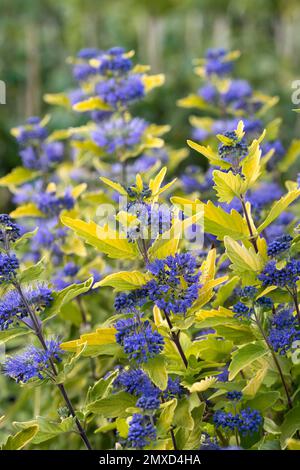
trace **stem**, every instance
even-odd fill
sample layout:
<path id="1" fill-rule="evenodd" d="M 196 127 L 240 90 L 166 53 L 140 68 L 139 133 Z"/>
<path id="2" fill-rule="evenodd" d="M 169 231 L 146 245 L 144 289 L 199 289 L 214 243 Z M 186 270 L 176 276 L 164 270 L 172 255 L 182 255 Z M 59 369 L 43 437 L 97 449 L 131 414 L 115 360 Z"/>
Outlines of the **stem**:
<path id="1" fill-rule="evenodd" d="M 265 333 L 261 323 L 259 319 L 258 318 L 256 313 L 254 313 L 257 325 L 269 349 L 272 355 L 275 364 L 277 368 L 284 388 L 287 399 L 288 405 L 291 410 L 293 406 L 292 401 L 292 400 L 290 396 L 287 384 L 285 380 L 284 375 L 277 357 Z"/>
<path id="2" fill-rule="evenodd" d="M 164 311 L 164 314 L 168 324 L 170 331 L 171 336 L 174 343 L 180 355 L 185 367 L 187 368 L 188 366 L 188 361 L 180 343 L 179 336 L 180 336 L 180 332 L 176 333 L 173 330 L 173 326 L 170 318 L 168 314 Z"/>
<path id="3" fill-rule="evenodd" d="M 21 286 L 19 282 L 15 280 L 14 285 L 19 294 L 33 324 L 36 335 L 40 342 L 44 350 L 47 352 L 48 350 L 42 331 L 41 325 L 35 313 L 28 302 L 24 294 Z M 92 450 L 92 448 L 85 431 L 82 426 L 75 413 L 75 411 L 63 384 L 56 383 L 57 386 L 68 408 L 70 413 L 74 419 L 80 435 L 82 439 L 88 450 Z M 49 361 L 54 377 L 57 377 L 58 373 L 55 364 L 50 356 Z"/>
<path id="4" fill-rule="evenodd" d="M 251 224 L 250 219 L 245 202 L 244 198 L 241 194 L 240 199 L 245 217 L 246 219 L 246 220 L 250 235 L 250 241 L 252 244 L 256 252 L 257 253 L 258 253 L 258 249 L 256 239 L 256 237 L 254 236 Z"/>
<path id="5" fill-rule="evenodd" d="M 175 437 L 174 431 L 172 426 L 171 424 L 170 431 L 169 429 L 171 437 L 174 449 L 174 450 L 178 450 Z M 162 403 L 165 403 L 164 397 L 162 395 L 161 398 Z"/>
<path id="6" fill-rule="evenodd" d="M 298 300 L 297 288 L 295 287 L 292 293 L 292 297 L 294 302 L 297 316 L 299 324 L 300 324 L 300 312 Z"/>
<path id="7" fill-rule="evenodd" d="M 81 314 L 83 324 L 86 326 L 89 326 L 89 323 L 87 319 L 87 315 L 82 300 L 79 295 L 76 300 Z"/>

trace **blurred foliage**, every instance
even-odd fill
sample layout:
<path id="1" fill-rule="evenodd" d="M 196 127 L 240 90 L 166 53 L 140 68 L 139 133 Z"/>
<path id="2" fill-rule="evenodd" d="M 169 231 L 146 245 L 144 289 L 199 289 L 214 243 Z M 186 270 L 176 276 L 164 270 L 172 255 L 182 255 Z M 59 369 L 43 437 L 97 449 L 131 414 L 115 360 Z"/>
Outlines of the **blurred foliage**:
<path id="1" fill-rule="evenodd" d="M 1 0 L 2 14 L 0 18 L 0 41 L 2 53 L 0 60 L 0 78 L 5 81 L 7 88 L 7 104 L 0 107 L 0 174 L 14 167 L 18 161 L 16 146 L 9 133 L 11 127 L 20 123 L 30 115 L 46 113 L 47 107 L 41 98 L 45 92 L 57 92 L 73 86 L 70 68 L 65 59 L 83 47 L 93 46 L 104 48 L 119 45 L 137 50 L 138 60 L 151 64 L 153 72 L 164 72 L 167 78 L 166 84 L 160 91 L 153 94 L 143 106 L 143 115 L 153 122 L 170 123 L 174 128 L 168 137 L 174 145 L 183 146 L 189 134 L 187 112 L 176 107 L 176 100 L 197 88 L 197 79 L 192 72 L 192 60 L 196 57 L 201 57 L 207 47 L 224 46 L 230 49 L 240 49 L 242 53 L 237 69 L 238 75 L 249 80 L 254 87 L 270 94 L 278 94 L 281 100 L 276 112 L 283 117 L 283 140 L 290 140 L 291 136 L 297 136 L 299 125 L 297 118 L 291 111 L 291 82 L 296 79 L 300 63 L 300 45 L 297 40 L 300 6 L 297 0 L 286 1 L 282 0 L 241 0 L 237 2 L 230 0 L 185 0 L 120 0 L 96 2 L 92 0 L 73 0 L 67 3 L 56 0 L 26 0 Z M 69 124 L 64 114 L 57 111 L 53 118 L 53 125 L 62 127 Z"/>

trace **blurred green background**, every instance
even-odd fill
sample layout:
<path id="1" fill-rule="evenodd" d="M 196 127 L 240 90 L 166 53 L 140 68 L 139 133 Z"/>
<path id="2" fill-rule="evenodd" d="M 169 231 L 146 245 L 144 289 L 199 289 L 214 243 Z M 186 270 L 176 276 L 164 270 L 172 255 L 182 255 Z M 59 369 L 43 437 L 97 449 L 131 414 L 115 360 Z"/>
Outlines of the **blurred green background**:
<path id="1" fill-rule="evenodd" d="M 18 163 L 17 147 L 9 132 L 10 128 L 23 122 L 27 116 L 46 113 L 47 108 L 42 99 L 44 92 L 59 92 L 74 86 L 70 68 L 66 61 L 67 57 L 74 54 L 81 48 L 91 46 L 106 48 L 117 45 L 136 50 L 137 62 L 151 64 L 153 72 L 165 72 L 167 80 L 165 86 L 153 92 L 146 101 L 138 107 L 137 112 L 153 122 L 173 124 L 173 131 L 167 138 L 176 146 L 184 146 L 189 133 L 188 111 L 176 107 L 176 100 L 199 87 L 199 80 L 192 74 L 192 59 L 202 56 L 207 47 L 222 46 L 241 50 L 242 56 L 237 65 L 236 75 L 247 79 L 257 88 L 267 93 L 280 95 L 281 100 L 275 111 L 284 118 L 282 138 L 287 141 L 300 135 L 299 119 L 292 111 L 291 94 L 291 83 L 300 76 L 300 44 L 298 40 L 300 17 L 300 2 L 296 0 L 213 0 L 65 0 L 1 0 L 0 25 L 1 58 L 0 79 L 5 81 L 7 88 L 7 105 L 0 105 L 0 174 L 6 172 Z M 61 127 L 69 124 L 70 116 L 56 111 L 51 124 Z"/>

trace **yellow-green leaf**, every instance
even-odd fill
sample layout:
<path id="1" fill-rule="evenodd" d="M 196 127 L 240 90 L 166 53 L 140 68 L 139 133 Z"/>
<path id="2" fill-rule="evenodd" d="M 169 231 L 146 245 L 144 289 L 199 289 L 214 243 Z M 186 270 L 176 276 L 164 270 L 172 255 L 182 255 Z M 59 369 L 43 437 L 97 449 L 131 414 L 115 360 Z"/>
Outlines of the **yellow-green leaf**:
<path id="1" fill-rule="evenodd" d="M 150 280 L 150 276 L 144 273 L 137 271 L 128 272 L 124 271 L 122 272 L 114 273 L 105 277 L 104 279 L 94 284 L 94 288 L 103 287 L 107 286 L 115 288 L 116 291 L 133 290 L 137 289 L 142 286 L 143 286 Z"/>

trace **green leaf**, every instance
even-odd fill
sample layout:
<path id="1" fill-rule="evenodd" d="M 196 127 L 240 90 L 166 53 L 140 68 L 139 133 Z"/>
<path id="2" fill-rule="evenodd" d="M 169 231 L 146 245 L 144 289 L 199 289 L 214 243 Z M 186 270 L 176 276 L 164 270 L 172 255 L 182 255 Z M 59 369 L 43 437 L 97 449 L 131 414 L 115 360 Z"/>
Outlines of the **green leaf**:
<path id="1" fill-rule="evenodd" d="M 225 340 L 221 340 L 213 336 L 207 337 L 209 338 L 198 341 L 194 341 L 190 347 L 186 351 L 187 356 L 194 355 L 203 359 L 209 361 L 224 361 L 226 357 L 231 353 L 233 345 L 232 341 Z"/>
<path id="2" fill-rule="evenodd" d="M 34 424 L 25 429 L 20 431 L 14 435 L 13 436 L 9 436 L 6 442 L 6 443 L 1 446 L 1 450 L 20 450 L 25 447 L 28 443 L 30 443 L 37 433 L 40 427 L 36 424 Z"/>
<path id="3" fill-rule="evenodd" d="M 144 285 L 150 280 L 150 276 L 141 272 L 137 271 L 128 272 L 124 271 L 122 272 L 114 273 L 105 277 L 104 279 L 94 284 L 93 288 L 103 287 L 107 286 L 114 287 L 117 292 L 127 290 L 134 290 L 139 288 Z"/>
<path id="4" fill-rule="evenodd" d="M 173 399 L 169 401 L 162 404 L 161 407 L 162 411 L 157 423 L 157 428 L 160 433 L 167 432 L 168 432 L 172 424 L 175 411 L 177 404 L 177 400 L 178 399 L 174 398 Z"/>
<path id="5" fill-rule="evenodd" d="M 281 435 L 280 439 L 281 445 L 283 449 L 286 448 L 288 439 L 292 438 L 296 432 L 300 429 L 300 407 L 299 405 L 288 411 L 288 412 L 285 417 L 282 425 L 281 426 Z"/>
<path id="6" fill-rule="evenodd" d="M 227 173 L 217 170 L 213 170 L 213 179 L 215 184 L 214 188 L 216 191 L 219 202 L 223 202 L 230 203 L 235 197 L 239 197 L 244 194 L 247 188 L 246 183 L 239 174 L 235 175 L 231 170 Z"/>
<path id="7" fill-rule="evenodd" d="M 37 172 L 21 167 L 16 167 L 7 175 L 1 178 L 0 179 L 0 186 L 5 186 L 5 187 L 22 185 L 23 184 L 35 178 L 38 174 Z"/>
<path id="8" fill-rule="evenodd" d="M 65 216 L 61 218 L 62 223 L 73 230 L 76 234 L 84 239 L 88 243 L 107 255 L 111 258 L 120 259 L 126 259 L 135 260 L 139 258 L 139 253 L 135 243 L 130 243 L 127 239 L 120 237 L 120 235 L 117 231 L 113 230 L 108 227 L 101 227 L 93 222 L 85 222 L 78 219 L 73 219 Z"/>
<path id="9" fill-rule="evenodd" d="M 249 230 L 247 224 L 245 220 L 237 211 L 233 210 L 229 214 L 220 207 L 215 206 L 212 201 L 208 201 L 208 203 L 204 205 L 204 225 L 205 231 L 212 234 L 216 236 L 218 240 L 223 240 L 225 236 L 230 236 L 232 239 L 237 240 L 245 239 L 249 237 Z"/>
<path id="10" fill-rule="evenodd" d="M 82 283 L 78 284 L 73 284 L 67 287 L 59 292 L 54 294 L 54 300 L 49 308 L 48 307 L 45 311 L 46 320 L 49 320 L 54 315 L 58 313 L 63 305 L 67 304 L 78 296 L 89 291 L 93 283 L 93 278 L 91 278 L 86 281 Z"/>
<path id="11" fill-rule="evenodd" d="M 21 284 L 24 283 L 29 283 L 36 280 L 41 279 L 41 277 L 45 270 L 44 259 L 41 259 L 37 264 L 33 265 L 30 266 L 22 271 L 19 276 L 19 280 Z"/>
<path id="12" fill-rule="evenodd" d="M 289 192 L 274 203 L 268 213 L 268 215 L 264 221 L 259 227 L 257 230 L 259 234 L 260 233 L 268 226 L 277 218 L 278 218 L 283 211 L 294 201 L 300 196 L 300 188 Z"/>
<path id="13" fill-rule="evenodd" d="M 151 359 L 147 362 L 143 364 L 143 368 L 146 373 L 157 387 L 162 390 L 165 390 L 167 386 L 168 376 L 165 364 L 165 359 L 163 355 L 158 355 Z"/>
<path id="14" fill-rule="evenodd" d="M 106 397 L 109 390 L 110 390 L 111 386 L 115 379 L 118 374 L 118 371 L 114 371 L 106 378 L 102 378 L 97 381 L 94 385 L 89 388 L 87 396 L 87 405 L 92 403 L 98 400 Z"/>
<path id="15" fill-rule="evenodd" d="M 31 422 L 23 423 L 15 423 L 16 426 L 23 429 L 27 427 L 33 423 L 37 424 L 39 428 L 38 433 L 34 437 L 32 441 L 33 444 L 39 444 L 54 438 L 63 433 L 69 432 L 74 429 L 74 418 L 70 417 L 64 419 L 60 422 L 51 421 L 44 417 L 38 416 L 37 419 Z"/>
<path id="16" fill-rule="evenodd" d="M 241 347 L 236 351 L 232 355 L 232 360 L 229 367 L 229 381 L 233 380 L 239 372 L 256 360 L 262 357 L 268 353 L 268 351 L 264 345 L 259 342 L 251 343 Z"/>
<path id="17" fill-rule="evenodd" d="M 184 427 L 184 428 L 189 430 L 193 430 L 194 426 L 194 420 L 193 420 L 190 408 L 190 403 L 189 398 L 186 397 L 180 400 L 179 399 L 174 415 L 173 424 L 179 427 Z"/>
<path id="18" fill-rule="evenodd" d="M 100 399 L 92 403 L 87 406 L 87 410 L 95 414 L 99 414 L 106 418 L 113 418 L 118 417 L 120 418 L 128 416 L 129 414 L 126 410 L 131 407 L 134 407 L 137 399 L 132 395 L 126 392 L 120 392 L 115 394 L 114 394 L 109 397 Z"/>
<path id="19" fill-rule="evenodd" d="M 26 335 L 30 333 L 30 332 L 31 331 L 26 328 L 11 328 L 7 330 L 0 331 L 0 345 L 5 343 L 19 336 Z"/>
<path id="20" fill-rule="evenodd" d="M 258 273 L 261 272 L 264 266 L 264 260 L 260 253 L 256 253 L 253 247 L 247 248 L 243 245 L 232 239 L 226 236 L 224 239 L 224 243 L 226 250 L 228 256 L 232 263 L 230 267 L 236 275 L 240 276 L 244 283 L 253 283 L 256 279 Z"/>
<path id="21" fill-rule="evenodd" d="M 278 164 L 278 167 L 280 172 L 286 172 L 293 164 L 297 159 L 300 154 L 300 140 L 298 139 L 294 139 L 288 149 L 286 154 L 283 159 L 282 158 Z"/>

